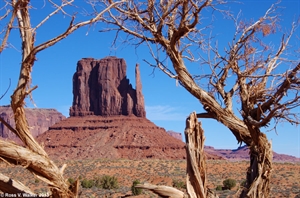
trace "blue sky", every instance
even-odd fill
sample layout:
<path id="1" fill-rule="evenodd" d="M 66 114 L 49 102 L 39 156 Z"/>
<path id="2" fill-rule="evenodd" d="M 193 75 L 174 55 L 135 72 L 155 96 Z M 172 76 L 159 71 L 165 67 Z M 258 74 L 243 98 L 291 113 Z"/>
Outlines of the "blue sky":
<path id="1" fill-rule="evenodd" d="M 146 59 L 151 62 L 152 60 L 146 46 L 142 46 L 136 49 L 129 45 L 126 46 L 121 44 L 122 39 L 127 39 L 124 35 L 118 39 L 117 46 L 112 47 L 111 44 L 114 37 L 114 33 L 100 33 L 98 32 L 104 26 L 100 24 L 88 27 L 81 28 L 64 40 L 49 48 L 39 53 L 32 72 L 32 86 L 38 85 L 38 89 L 33 92 L 33 103 L 28 100 L 26 104 L 29 107 L 48 108 L 55 108 L 67 116 L 69 109 L 72 104 L 72 77 L 75 71 L 77 61 L 86 57 L 92 57 L 98 59 L 108 56 L 116 56 L 125 59 L 127 64 L 127 75 L 134 87 L 135 85 L 134 72 L 135 64 L 140 63 L 141 76 L 147 114 L 147 118 L 159 126 L 163 127 L 167 130 L 171 130 L 179 132 L 183 132 L 185 125 L 185 120 L 189 113 L 194 111 L 201 112 L 204 110 L 198 101 L 172 79 L 168 78 L 164 73 L 158 70 L 153 71 L 142 59 Z M 19 68 L 21 60 L 20 39 L 17 31 L 13 30 L 9 40 L 12 45 L 0 55 L 0 96 L 6 90 L 10 78 L 12 84 L 8 92 L 0 102 L 0 105 L 5 105 L 10 103 L 10 97 L 16 85 L 19 72 Z M 277 134 L 273 131 L 267 133 L 268 138 L 272 140 L 274 150 L 279 153 L 289 154 L 300 157 L 300 131 L 299 127 L 292 126 L 287 123 L 283 123 L 278 126 Z M 217 122 L 212 120 L 201 120 L 205 132 L 206 140 L 206 145 L 214 146 L 216 148 L 226 148 L 233 149 L 238 147 L 237 141 L 228 129 Z M 268 0 L 255 0 L 257 1 L 244 0 L 242 4 L 232 4 L 227 6 L 235 12 L 242 10 L 244 18 L 257 20 L 274 1 Z M 70 20 L 69 16 L 56 15 L 37 31 L 36 40 L 36 45 L 64 31 Z M 300 16 L 300 4 L 299 0 L 284 0 L 281 4 L 285 9 L 281 11 L 281 20 L 282 31 L 286 31 L 290 29 L 290 25 L 293 20 Z M 234 27 L 231 21 L 219 18 L 215 21 L 213 30 L 219 39 L 220 45 L 226 45 L 231 40 Z M 46 5 L 44 8 L 44 1 L 37 0 L 31 2 L 35 8 L 31 14 L 33 27 L 51 11 L 51 7 Z M 194 62 L 193 72 L 201 72 L 200 67 Z M 299 40 L 293 40 L 292 45 L 299 48 Z M 0 29 L 3 29 L 5 24 L 0 21 Z M 83 4 L 83 2 L 75 0 L 75 3 Z M 300 35 L 298 27 L 296 34 Z M 273 37 L 279 41 L 280 37 Z M 80 11 L 78 17 L 80 20 Z M 299 107 L 296 111 L 300 111 Z"/>

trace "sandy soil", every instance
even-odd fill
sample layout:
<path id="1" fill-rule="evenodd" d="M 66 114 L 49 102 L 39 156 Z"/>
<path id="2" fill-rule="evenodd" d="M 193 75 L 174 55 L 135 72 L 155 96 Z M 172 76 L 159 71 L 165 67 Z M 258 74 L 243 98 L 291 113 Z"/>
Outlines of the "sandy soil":
<path id="1" fill-rule="evenodd" d="M 63 161 L 58 161 L 57 164 L 61 165 L 65 163 L 69 164 L 64 174 L 66 178 L 73 178 L 88 179 L 92 180 L 107 175 L 117 177 L 119 185 L 118 189 L 109 190 L 93 187 L 89 189 L 81 188 L 81 193 L 80 197 L 109 197 L 113 198 L 122 197 L 132 197 L 131 188 L 132 182 L 136 179 L 143 183 L 144 182 L 155 184 L 172 186 L 173 181 L 180 181 L 185 182 L 185 172 L 186 162 L 183 160 L 129 160 L 125 159 L 115 160 L 99 159 L 97 160 Z M 273 175 L 271 181 L 271 198 L 284 197 L 300 197 L 300 163 L 274 163 Z M 207 163 L 208 188 L 215 189 L 217 185 L 222 185 L 223 180 L 230 178 L 237 180 L 237 186 L 244 180 L 248 162 L 235 162 L 212 160 Z M 4 163 L 0 163 L 1 173 L 12 177 L 19 180 L 37 192 L 47 192 L 47 186 L 41 181 L 35 178 L 32 174 L 20 167 L 9 166 Z M 238 187 L 232 189 L 233 190 L 216 191 L 220 198 L 227 197 L 234 197 Z M 144 190 L 142 195 L 134 197 L 144 198 L 157 197 L 153 193 Z"/>

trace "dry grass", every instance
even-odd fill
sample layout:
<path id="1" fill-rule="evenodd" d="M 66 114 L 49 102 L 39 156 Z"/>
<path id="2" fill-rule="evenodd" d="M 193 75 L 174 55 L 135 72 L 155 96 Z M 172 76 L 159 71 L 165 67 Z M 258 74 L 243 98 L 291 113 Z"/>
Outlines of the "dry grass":
<path id="1" fill-rule="evenodd" d="M 68 164 L 64 174 L 66 178 L 75 178 L 79 177 L 84 178 L 91 179 L 105 175 L 116 176 L 120 185 L 119 189 L 109 190 L 100 189 L 95 187 L 88 189 L 81 188 L 81 197 L 117 197 L 128 196 L 132 193 L 130 189 L 133 181 L 137 179 L 142 182 L 172 186 L 173 180 L 181 181 L 185 181 L 186 162 L 183 160 L 129 160 L 125 159 L 115 160 L 98 159 L 96 160 L 83 160 L 79 161 L 55 162 L 61 165 L 64 163 Z M 273 175 L 271 181 L 271 197 L 295 197 L 300 194 L 300 163 L 274 163 Z M 211 161 L 207 161 L 207 166 L 208 186 L 213 189 L 218 185 L 222 185 L 223 179 L 232 178 L 236 180 L 238 185 L 244 180 L 248 162 Z M 23 183 L 28 186 L 36 192 L 45 192 L 48 190 L 46 185 L 41 181 L 35 179 L 33 175 L 21 167 L 17 167 L 9 166 L 4 163 L 0 163 L 1 172 L 6 175 L 19 180 Z M 236 186 L 233 190 L 217 191 L 219 197 L 233 197 L 237 189 Z M 158 197 L 149 192 L 145 191 L 138 197 Z"/>

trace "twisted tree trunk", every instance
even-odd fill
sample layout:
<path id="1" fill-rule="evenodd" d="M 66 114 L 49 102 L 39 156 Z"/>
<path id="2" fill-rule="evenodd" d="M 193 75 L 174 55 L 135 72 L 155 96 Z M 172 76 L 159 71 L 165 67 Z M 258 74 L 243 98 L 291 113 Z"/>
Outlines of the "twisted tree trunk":
<path id="1" fill-rule="evenodd" d="M 244 187 L 240 196 L 242 198 L 246 197 L 257 198 L 265 198 L 269 197 L 270 190 L 269 186 L 270 182 L 272 167 L 272 160 L 273 156 L 271 144 L 268 140 L 265 134 L 261 133 L 257 130 L 254 138 L 254 144 L 249 147 L 250 151 L 250 165 L 247 172 L 247 181 L 244 186 Z"/>

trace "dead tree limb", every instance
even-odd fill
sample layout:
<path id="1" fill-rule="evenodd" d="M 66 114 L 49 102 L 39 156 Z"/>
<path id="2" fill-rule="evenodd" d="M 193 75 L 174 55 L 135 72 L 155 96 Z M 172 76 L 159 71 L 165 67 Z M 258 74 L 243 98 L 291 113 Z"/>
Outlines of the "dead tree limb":
<path id="1" fill-rule="evenodd" d="M 151 185 L 153 184 L 144 183 L 146 184 L 138 184 L 137 183 L 136 188 L 146 189 L 151 191 L 158 195 L 163 197 L 180 198 L 188 198 L 188 196 L 183 192 L 175 188 L 167 186 Z"/>
<path id="2" fill-rule="evenodd" d="M 65 197 L 76 197 L 78 192 L 70 192 L 68 184 L 63 176 L 63 172 L 54 164 L 54 162 L 47 157 L 41 155 L 21 146 L 17 145 L 12 142 L 5 141 L 0 139 L 0 155 L 2 159 L 11 164 L 16 165 L 20 165 L 27 168 L 29 170 L 38 178 L 48 184 L 53 194 L 53 197 L 58 197 L 61 195 L 56 193 L 61 193 Z M 7 193 L 7 188 L 4 188 L 4 186 L 0 186 L 0 190 Z"/>
<path id="3" fill-rule="evenodd" d="M 205 138 L 203 129 L 201 127 L 201 123 L 197 119 L 197 114 L 193 111 L 186 120 L 185 137 L 186 141 L 187 163 L 187 173 L 186 177 L 187 185 L 187 192 L 191 198 L 202 198 L 211 197 L 217 198 L 218 196 L 216 195 L 206 187 L 207 178 L 206 173 L 206 162 L 204 150 L 204 144 Z"/>
<path id="4" fill-rule="evenodd" d="M 30 189 L 20 182 L 12 179 L 0 173 L 0 185 L 1 187 L 6 189 L 6 193 L 15 194 L 21 193 L 25 193 L 29 195 L 35 196 L 35 192 L 34 194 Z"/>
<path id="5" fill-rule="evenodd" d="M 0 100 L 5 96 L 9 89 L 11 85 L 11 79 L 9 79 L 9 83 L 8 87 L 5 92 L 4 92 L 0 98 Z"/>

